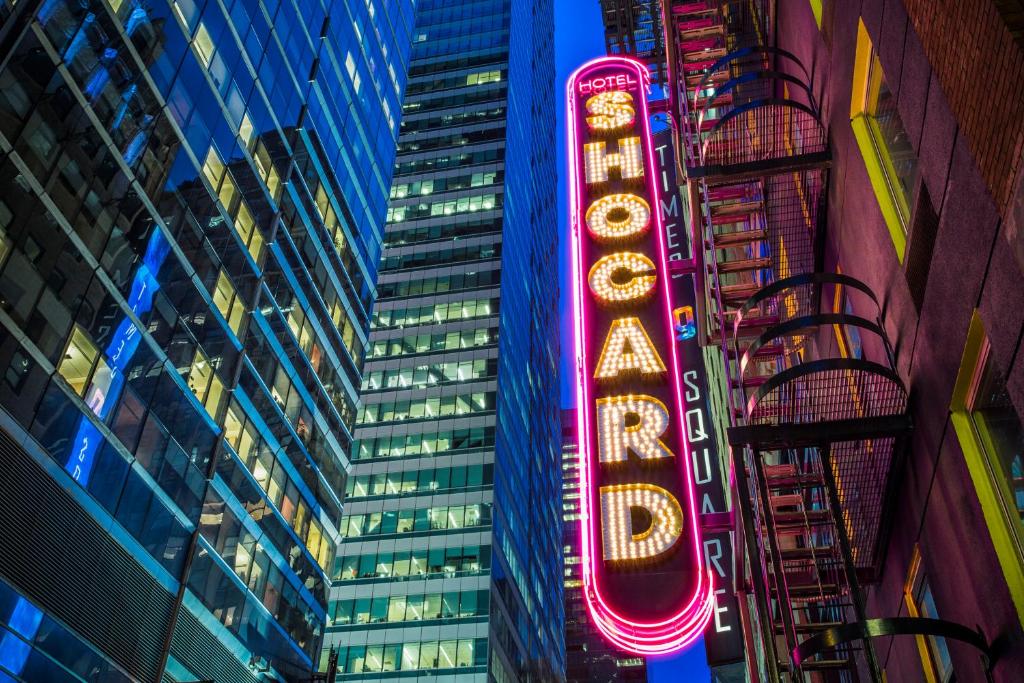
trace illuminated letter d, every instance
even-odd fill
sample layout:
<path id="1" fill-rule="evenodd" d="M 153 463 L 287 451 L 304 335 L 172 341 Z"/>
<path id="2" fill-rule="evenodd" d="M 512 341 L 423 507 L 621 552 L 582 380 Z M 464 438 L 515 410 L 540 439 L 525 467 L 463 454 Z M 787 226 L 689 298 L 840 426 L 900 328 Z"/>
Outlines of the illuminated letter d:
<path id="1" fill-rule="evenodd" d="M 669 551 L 682 534 L 683 516 L 680 506 L 674 497 L 663 488 L 648 484 L 626 484 L 601 487 L 600 492 L 604 559 L 609 562 L 638 561 L 653 559 Z M 648 517 L 649 523 L 637 522 L 638 518 Z"/>

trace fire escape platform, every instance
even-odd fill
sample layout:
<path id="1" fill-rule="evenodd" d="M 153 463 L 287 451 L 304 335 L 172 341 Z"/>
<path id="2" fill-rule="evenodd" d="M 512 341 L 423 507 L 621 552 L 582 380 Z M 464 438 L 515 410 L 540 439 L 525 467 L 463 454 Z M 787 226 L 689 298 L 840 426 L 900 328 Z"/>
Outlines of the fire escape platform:
<path id="1" fill-rule="evenodd" d="M 811 423 L 773 425 L 775 424 L 741 425 L 728 428 L 728 439 L 731 446 L 747 446 L 759 450 L 774 450 L 782 448 L 802 448 L 813 447 L 835 441 L 850 441 L 900 436 L 909 432 L 913 426 L 909 414 L 892 415 Z"/>

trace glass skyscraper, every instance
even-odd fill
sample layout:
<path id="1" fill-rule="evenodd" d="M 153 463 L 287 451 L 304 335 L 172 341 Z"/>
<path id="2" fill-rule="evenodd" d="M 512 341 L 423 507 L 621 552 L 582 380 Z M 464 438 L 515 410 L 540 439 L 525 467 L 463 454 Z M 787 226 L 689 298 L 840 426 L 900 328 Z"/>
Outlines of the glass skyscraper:
<path id="1" fill-rule="evenodd" d="M 589 615 L 583 590 L 583 574 L 581 561 L 580 518 L 580 473 L 577 428 L 577 414 L 575 409 L 563 409 L 562 414 L 562 480 L 564 559 L 566 677 L 567 683 L 607 683 L 620 682 L 645 683 L 648 678 L 645 658 L 615 648 L 597 629 Z"/>
<path id="2" fill-rule="evenodd" d="M 559 422 L 556 369 L 557 244 L 552 13 L 551 1 L 499 0 L 421 0 L 417 3 L 412 55 L 375 308 L 337 563 L 328 618 L 327 645 L 337 649 L 342 680 L 397 680 L 421 672 L 432 681 L 555 681 L 563 677 Z"/>
<path id="3" fill-rule="evenodd" d="M 0 9 L 0 636 L 0 681 L 309 681 L 323 640 L 330 573 L 341 531 L 341 512 L 404 84 L 411 45 L 412 0 L 3 0 Z"/>

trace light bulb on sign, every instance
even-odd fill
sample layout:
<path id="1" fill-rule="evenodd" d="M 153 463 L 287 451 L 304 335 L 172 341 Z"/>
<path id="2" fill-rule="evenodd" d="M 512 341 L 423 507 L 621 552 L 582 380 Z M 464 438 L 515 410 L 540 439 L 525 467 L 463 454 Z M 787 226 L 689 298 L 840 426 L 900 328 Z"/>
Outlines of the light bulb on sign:
<path id="1" fill-rule="evenodd" d="M 681 535 L 683 526 L 683 513 L 674 496 L 663 488 L 650 484 L 625 484 L 600 487 L 604 560 L 610 562 L 637 561 L 654 559 L 670 550 Z M 647 529 L 634 530 L 632 508 L 640 508 L 647 511 L 651 518 L 651 522 Z"/>
<path id="2" fill-rule="evenodd" d="M 635 117 L 635 110 L 632 105 L 633 97 L 628 93 L 618 90 L 602 92 L 589 98 L 586 103 L 587 111 L 593 116 L 588 116 L 586 120 L 591 129 L 601 131 L 613 130 L 631 125 Z"/>
<path id="3" fill-rule="evenodd" d="M 603 463 L 625 463 L 628 459 L 627 455 L 630 450 L 645 463 L 675 456 L 661 440 L 670 425 L 669 412 L 664 403 L 654 397 L 646 395 L 628 395 L 603 398 L 596 401 L 598 426 L 598 445 L 599 461 Z M 635 424 L 627 424 L 629 418 L 636 418 Z"/>
<path id="4" fill-rule="evenodd" d="M 606 152 L 607 146 L 604 141 L 588 143 L 584 145 L 584 159 L 586 183 L 608 182 L 610 169 L 618 167 L 622 180 L 636 179 L 643 177 L 643 165 L 641 141 L 639 137 L 627 137 L 618 140 L 618 152 Z"/>
<path id="5" fill-rule="evenodd" d="M 648 230 L 651 222 L 651 208 L 645 200 L 635 195 L 626 193 L 618 193 L 604 196 L 593 202 L 586 211 L 585 220 L 592 236 L 601 242 L 618 242 L 640 237 Z"/>
<path id="6" fill-rule="evenodd" d="M 653 293 L 656 282 L 655 267 L 653 262 L 642 254 L 630 252 L 617 252 L 601 258 L 591 268 L 588 279 L 591 291 L 600 302 L 607 304 L 622 303 L 642 300 Z M 616 282 L 616 276 L 624 272 L 630 276 L 626 282 Z"/>
<path id="7" fill-rule="evenodd" d="M 604 344 L 594 375 L 595 379 L 604 380 L 614 379 L 622 374 L 637 372 L 644 377 L 666 373 L 666 367 L 638 317 L 627 317 L 613 320 Z"/>

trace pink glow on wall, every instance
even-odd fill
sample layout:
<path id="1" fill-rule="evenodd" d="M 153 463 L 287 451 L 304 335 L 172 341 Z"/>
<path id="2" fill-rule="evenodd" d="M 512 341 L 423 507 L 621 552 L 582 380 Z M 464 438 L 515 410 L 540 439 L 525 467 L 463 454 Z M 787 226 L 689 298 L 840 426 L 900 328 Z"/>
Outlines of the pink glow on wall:
<path id="1" fill-rule="evenodd" d="M 617 646 L 640 655 L 666 654 L 683 648 L 700 636 L 710 619 L 714 605 L 712 580 L 703 561 L 691 456 L 684 425 L 681 374 L 676 343 L 672 343 L 673 317 L 670 276 L 645 89 L 650 80 L 645 65 L 624 57 L 605 57 L 583 64 L 568 81 L 568 153 L 572 240 L 572 275 L 581 497 L 580 531 L 585 599 L 594 622 L 603 635 Z M 659 291 L 644 314 L 644 322 L 653 335 L 653 326 L 664 325 L 656 336 L 669 342 L 658 345 L 669 369 L 663 397 L 671 415 L 670 431 L 676 444 L 674 466 L 660 473 L 659 486 L 663 485 L 678 499 L 686 517 L 676 553 L 666 561 L 623 569 L 606 568 L 602 555 L 598 487 L 621 480 L 622 473 L 611 476 L 600 469 L 595 450 L 595 401 L 598 391 L 592 379 L 596 357 L 590 348 L 596 334 L 602 340 L 607 328 L 596 321 L 604 315 L 588 297 L 587 275 L 597 248 L 590 238 L 584 220 L 585 210 L 601 193 L 589 194 L 582 170 L 582 151 L 588 135 L 583 104 L 591 94 L 608 89 L 631 91 L 637 112 L 632 134 L 641 136 L 644 155 L 644 190 L 652 215 L 652 226 L 646 241 L 657 270 Z M 630 465 L 636 482 L 644 482 L 649 472 L 638 465 Z M 615 393 L 644 393 L 647 386 L 631 384 Z M 686 592 L 672 591 L 671 586 L 684 586 Z"/>

